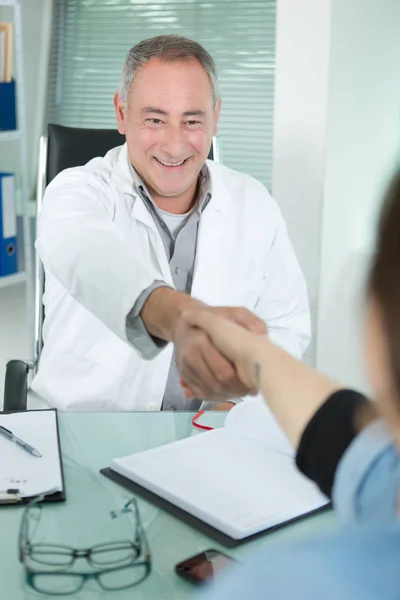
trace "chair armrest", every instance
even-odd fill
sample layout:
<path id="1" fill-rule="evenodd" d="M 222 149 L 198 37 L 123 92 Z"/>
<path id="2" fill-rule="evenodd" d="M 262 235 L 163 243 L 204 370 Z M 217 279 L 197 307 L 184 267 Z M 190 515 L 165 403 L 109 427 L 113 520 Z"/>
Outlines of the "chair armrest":
<path id="1" fill-rule="evenodd" d="M 3 411 L 21 411 L 26 410 L 27 406 L 28 376 L 30 365 L 26 362 L 19 360 L 12 360 L 7 363 L 6 368 L 4 391 L 4 400 Z"/>

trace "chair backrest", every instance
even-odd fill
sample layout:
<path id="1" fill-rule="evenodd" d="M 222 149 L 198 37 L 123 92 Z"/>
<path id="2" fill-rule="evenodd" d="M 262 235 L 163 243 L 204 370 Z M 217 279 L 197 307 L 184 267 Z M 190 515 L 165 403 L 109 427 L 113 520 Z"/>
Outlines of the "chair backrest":
<path id="1" fill-rule="evenodd" d="M 95 157 L 104 156 L 110 149 L 125 144 L 125 136 L 121 135 L 117 130 L 103 129 L 81 129 L 51 124 L 48 126 L 47 147 L 46 185 L 50 183 L 53 178 L 62 171 L 68 168 L 84 165 Z"/>
<path id="2" fill-rule="evenodd" d="M 125 143 L 125 137 L 116 130 L 102 129 L 89 129 L 66 127 L 59 125 L 49 124 L 47 137 L 42 137 L 40 142 L 39 165 L 37 188 L 37 198 L 36 227 L 38 222 L 41 211 L 43 197 L 46 186 L 62 171 L 68 168 L 84 165 L 92 159 L 99 156 L 103 156 L 111 149 Z M 44 290 L 44 270 L 37 251 L 35 257 L 35 297 L 34 372 L 36 372 L 43 344 L 42 333 L 44 318 L 44 307 L 42 301 Z M 219 163 L 219 155 L 217 141 L 214 137 L 208 158 Z"/>

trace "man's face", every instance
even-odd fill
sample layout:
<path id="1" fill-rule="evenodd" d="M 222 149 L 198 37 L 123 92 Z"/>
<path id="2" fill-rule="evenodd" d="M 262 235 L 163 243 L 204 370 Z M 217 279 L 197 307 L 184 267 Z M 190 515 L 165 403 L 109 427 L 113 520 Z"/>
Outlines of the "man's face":
<path id="1" fill-rule="evenodd" d="M 157 58 L 153 58 L 138 70 L 130 90 L 127 104 L 123 105 L 117 93 L 114 100 L 118 123 L 119 132 L 126 135 L 129 157 L 131 162 L 154 196 L 155 201 L 168 199 L 169 210 L 174 213 L 174 199 L 177 207 L 178 201 L 195 194 L 199 173 L 208 155 L 213 136 L 216 132 L 220 108 L 220 104 L 214 109 L 211 83 L 205 70 L 196 59 L 183 62 L 167 62 Z"/>

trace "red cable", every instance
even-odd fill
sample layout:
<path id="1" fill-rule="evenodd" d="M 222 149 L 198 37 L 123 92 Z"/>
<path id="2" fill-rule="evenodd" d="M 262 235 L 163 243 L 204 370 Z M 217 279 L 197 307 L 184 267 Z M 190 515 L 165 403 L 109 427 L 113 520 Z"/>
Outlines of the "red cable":
<path id="1" fill-rule="evenodd" d="M 215 428 L 207 426 L 199 424 L 196 421 L 203 415 L 204 411 L 205 410 L 200 410 L 192 419 L 192 425 L 197 428 L 204 430 L 212 430 Z"/>

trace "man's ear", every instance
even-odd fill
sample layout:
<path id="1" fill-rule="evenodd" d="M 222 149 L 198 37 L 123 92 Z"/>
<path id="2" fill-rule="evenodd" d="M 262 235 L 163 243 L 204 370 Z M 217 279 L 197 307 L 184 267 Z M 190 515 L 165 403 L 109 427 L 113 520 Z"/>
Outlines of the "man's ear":
<path id="1" fill-rule="evenodd" d="M 120 134 L 125 135 L 126 133 L 126 111 L 125 104 L 122 100 L 118 91 L 114 95 L 114 107 L 116 115 L 117 121 L 117 127 Z"/>
<path id="2" fill-rule="evenodd" d="M 215 136 L 217 134 L 219 118 L 221 109 L 222 100 L 220 99 L 217 104 L 214 111 L 214 125 L 213 136 Z"/>

